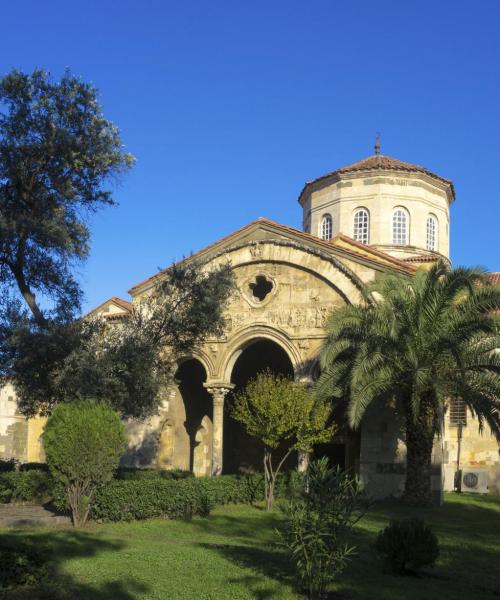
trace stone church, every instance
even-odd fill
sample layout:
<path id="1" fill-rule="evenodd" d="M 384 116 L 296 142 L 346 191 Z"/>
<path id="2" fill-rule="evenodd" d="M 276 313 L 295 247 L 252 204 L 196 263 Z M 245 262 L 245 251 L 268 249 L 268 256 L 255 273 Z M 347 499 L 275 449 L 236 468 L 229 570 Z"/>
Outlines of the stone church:
<path id="1" fill-rule="evenodd" d="M 207 268 L 229 261 L 236 276 L 237 290 L 228 306 L 224 336 L 209 340 L 179 362 L 175 385 L 164 393 L 159 413 L 146 422 L 128 421 L 129 447 L 122 461 L 129 466 L 192 470 L 198 476 L 249 471 L 260 468 L 260 446 L 245 433 L 224 408 L 230 394 L 244 387 L 249 380 L 265 368 L 294 377 L 307 384 L 313 382 L 318 372 L 318 354 L 325 337 L 325 326 L 329 313 L 346 304 L 359 302 L 363 288 L 383 272 L 412 274 L 440 259 L 449 261 L 450 207 L 456 198 L 453 182 L 428 170 L 381 154 L 377 143 L 374 155 L 307 182 L 297 198 L 303 213 L 302 231 L 261 217 L 191 256 Z M 403 490 L 405 469 L 405 445 L 401 426 L 390 409 L 379 406 L 368 411 L 358 432 L 342 426 L 332 443 L 316 448 L 316 454 L 329 456 L 332 461 L 359 475 L 375 497 L 397 496 Z M 489 431 L 479 436 L 477 424 L 462 405 L 449 406 L 442 434 L 436 441 L 433 456 L 434 467 L 433 488 L 437 495 L 444 489 L 453 489 L 457 457 L 457 432 L 461 431 L 461 467 L 464 473 L 464 490 L 500 493 L 499 445 Z M 44 428 L 42 419 L 26 420 L 17 413 L 13 386 L 7 385 L 0 391 L 0 457 L 14 456 L 24 462 L 44 459 L 39 436 Z M 114 322 L 126 318 L 131 309 L 162 275 L 158 274 L 130 288 L 130 302 L 114 297 L 92 311 Z M 500 274 L 491 274 L 500 283 Z"/>

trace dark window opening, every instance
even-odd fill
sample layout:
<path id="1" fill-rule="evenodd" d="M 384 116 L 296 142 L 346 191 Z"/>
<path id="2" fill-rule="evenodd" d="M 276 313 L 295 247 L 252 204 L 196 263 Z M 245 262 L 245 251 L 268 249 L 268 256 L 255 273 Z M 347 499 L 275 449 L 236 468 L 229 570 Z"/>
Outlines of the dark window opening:
<path id="1" fill-rule="evenodd" d="M 258 299 L 259 301 L 263 301 L 273 288 L 273 283 L 264 276 L 262 275 L 258 275 L 255 281 L 249 284 L 250 289 L 254 297 Z"/>

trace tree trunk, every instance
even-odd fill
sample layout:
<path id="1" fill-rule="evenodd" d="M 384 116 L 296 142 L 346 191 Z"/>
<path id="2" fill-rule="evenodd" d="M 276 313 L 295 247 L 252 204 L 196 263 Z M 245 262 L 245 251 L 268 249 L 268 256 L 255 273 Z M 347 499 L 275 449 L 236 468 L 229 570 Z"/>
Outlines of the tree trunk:
<path id="1" fill-rule="evenodd" d="M 44 327 L 47 322 L 36 301 L 36 297 L 26 282 L 22 269 L 11 265 L 11 270 L 17 283 L 18 287 L 30 310 L 36 322 L 40 327 Z"/>
<path id="2" fill-rule="evenodd" d="M 273 471 L 272 459 L 272 455 L 271 451 L 267 448 L 265 448 L 264 453 L 264 466 L 265 488 L 265 492 L 266 506 L 267 510 L 271 510 L 273 505 L 274 497 L 274 491 L 275 475 Z"/>
<path id="3" fill-rule="evenodd" d="M 422 404 L 421 409 L 422 415 L 415 420 L 409 415 L 406 420 L 406 431 L 407 463 L 405 489 L 403 499 L 407 504 L 419 506 L 430 506 L 432 502 L 431 479 L 431 462 L 435 428 L 433 415 L 427 414 L 426 408 Z"/>

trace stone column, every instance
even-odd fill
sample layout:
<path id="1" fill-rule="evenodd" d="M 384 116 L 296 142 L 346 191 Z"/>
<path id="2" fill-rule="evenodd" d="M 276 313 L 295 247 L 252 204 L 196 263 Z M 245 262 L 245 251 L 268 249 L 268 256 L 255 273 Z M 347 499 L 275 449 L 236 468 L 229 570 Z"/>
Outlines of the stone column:
<path id="1" fill-rule="evenodd" d="M 228 383 L 226 384 L 203 384 L 211 395 L 213 400 L 213 428 L 212 451 L 212 475 L 221 475 L 223 466 L 223 429 L 224 407 L 224 401 L 225 397 L 229 391 L 234 388 L 233 384 Z"/>

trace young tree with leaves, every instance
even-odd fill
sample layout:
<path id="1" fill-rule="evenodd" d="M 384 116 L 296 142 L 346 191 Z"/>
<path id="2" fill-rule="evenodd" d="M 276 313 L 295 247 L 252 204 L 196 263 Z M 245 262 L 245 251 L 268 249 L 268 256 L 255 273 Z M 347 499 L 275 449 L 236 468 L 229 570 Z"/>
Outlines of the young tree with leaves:
<path id="1" fill-rule="evenodd" d="M 496 437 L 500 439 L 500 339 L 498 333 L 498 316 L 500 309 L 500 288 L 489 284 L 487 275 L 479 269 L 458 268 L 452 269 L 442 262 L 427 270 L 419 270 L 413 278 L 389 274 L 367 289 L 363 303 L 344 307 L 333 314 L 328 325 L 328 337 L 322 352 L 321 361 L 322 372 L 316 387 L 318 398 L 340 403 L 347 399 L 347 417 L 351 427 L 358 428 L 368 406 L 381 402 L 389 403 L 404 420 L 406 434 L 407 466 L 404 499 L 411 504 L 427 505 L 431 504 L 431 456 L 435 434 L 440 433 L 446 405 L 450 398 L 460 397 L 477 420 L 481 432 L 486 422 Z"/>
<path id="2" fill-rule="evenodd" d="M 249 435 L 260 440 L 264 446 L 263 466 L 264 470 L 266 505 L 268 510 L 272 509 L 276 479 L 283 465 L 292 452 L 297 451 L 311 452 L 314 445 L 330 441 L 336 429 L 329 421 L 331 408 L 328 402 L 316 400 L 313 394 L 302 384 L 282 376 L 268 371 L 259 374 L 251 380 L 243 391 L 235 395 L 231 408 L 231 415 L 244 426 Z"/>

